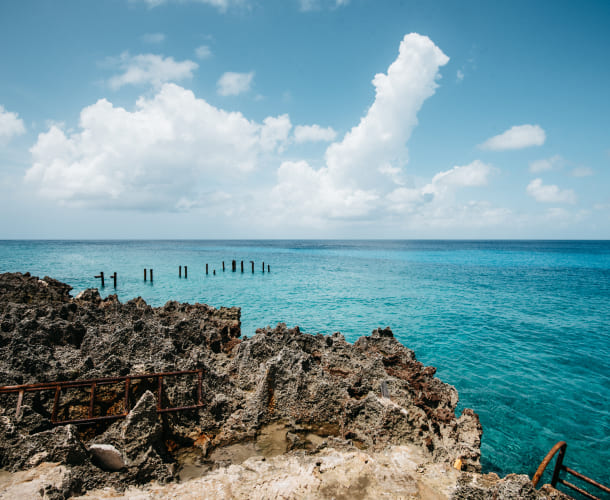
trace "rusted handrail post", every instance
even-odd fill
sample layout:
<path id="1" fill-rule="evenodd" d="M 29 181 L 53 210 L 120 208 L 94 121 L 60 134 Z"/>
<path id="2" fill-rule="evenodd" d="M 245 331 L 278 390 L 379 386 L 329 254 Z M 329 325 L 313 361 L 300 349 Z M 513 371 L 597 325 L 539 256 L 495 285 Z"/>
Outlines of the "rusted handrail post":
<path id="1" fill-rule="evenodd" d="M 93 417 L 94 402 L 95 398 L 96 386 L 96 382 L 92 382 L 91 386 L 91 390 L 89 406 L 88 417 L 91 418 Z"/>
<path id="2" fill-rule="evenodd" d="M 546 468 L 554 456 L 559 450 L 563 448 L 565 454 L 565 448 L 567 447 L 567 443 L 565 441 L 561 441 L 556 443 L 553 447 L 547 454 L 542 461 L 536 472 L 533 477 L 532 483 L 535 488 Z M 553 478 L 555 475 L 553 473 Z"/>

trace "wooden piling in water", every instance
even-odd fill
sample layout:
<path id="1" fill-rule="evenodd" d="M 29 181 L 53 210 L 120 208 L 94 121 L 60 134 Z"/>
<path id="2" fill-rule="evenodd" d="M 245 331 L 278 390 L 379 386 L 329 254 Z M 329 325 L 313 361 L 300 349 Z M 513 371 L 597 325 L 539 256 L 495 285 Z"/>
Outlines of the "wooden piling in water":
<path id="1" fill-rule="evenodd" d="M 265 271 L 265 264 L 263 260 L 262 265 L 262 273 L 266 272 Z"/>
<path id="2" fill-rule="evenodd" d="M 144 269 L 144 280 L 146 283 L 147 279 L 147 271 L 145 267 Z"/>
<path id="3" fill-rule="evenodd" d="M 267 265 L 267 270 L 268 274 L 270 271 L 270 267 L 271 266 Z"/>
<path id="4" fill-rule="evenodd" d="M 206 262 L 205 269 L 206 275 L 208 275 L 208 265 Z"/>
<path id="5" fill-rule="evenodd" d="M 187 266 L 184 266 L 185 276 L 184 276 L 186 280 L 187 276 Z"/>
<path id="6" fill-rule="evenodd" d="M 104 277 L 104 273 L 103 271 L 97 276 L 94 277 L 97 278 L 101 278 L 101 287 L 104 287 L 105 285 Z"/>
<path id="7" fill-rule="evenodd" d="M 236 272 L 236 260 L 232 260 L 232 272 Z"/>
<path id="8" fill-rule="evenodd" d="M 226 262 L 222 261 L 222 269 L 224 273 L 225 271 L 225 263 Z"/>
<path id="9" fill-rule="evenodd" d="M 254 261 L 250 261 L 251 265 L 251 270 L 253 274 L 254 272 Z"/>
<path id="10" fill-rule="evenodd" d="M 149 271 L 150 277 L 150 281 L 152 284 L 153 280 L 153 270 L 152 267 Z"/>
<path id="11" fill-rule="evenodd" d="M 113 285 L 115 289 L 117 286 L 117 275 L 116 270 L 112 276 L 111 274 L 111 278 L 113 278 Z"/>
<path id="12" fill-rule="evenodd" d="M 241 264 L 241 271 L 243 274 L 244 270 L 244 263 L 242 259 Z"/>
<path id="13" fill-rule="evenodd" d="M 181 279 L 182 273 L 182 266 L 179 266 L 179 276 Z"/>

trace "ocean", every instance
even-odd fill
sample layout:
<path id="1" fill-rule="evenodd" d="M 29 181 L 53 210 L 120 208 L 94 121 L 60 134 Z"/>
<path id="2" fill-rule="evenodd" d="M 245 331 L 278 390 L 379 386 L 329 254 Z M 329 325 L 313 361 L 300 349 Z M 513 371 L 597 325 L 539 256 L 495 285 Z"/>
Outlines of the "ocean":
<path id="1" fill-rule="evenodd" d="M 479 415 L 483 426 L 482 461 L 484 472 L 533 474 L 545 454 L 560 439 L 568 442 L 565 464 L 607 485 L 610 471 L 610 241 L 315 241 L 311 240 L 285 241 L 27 241 L 0 241 L 0 272 L 28 272 L 41 277 L 47 275 L 72 285 L 74 295 L 85 288 L 99 287 L 101 281 L 93 277 L 103 270 L 107 281 L 102 296 L 116 293 L 122 302 L 141 295 L 150 305 L 159 306 L 170 300 L 207 303 L 213 306 L 239 306 L 242 312 L 242 335 L 252 336 L 257 328 L 282 322 L 310 333 L 342 332 L 350 343 L 378 327 L 390 326 L 399 342 L 414 350 L 420 362 L 437 367 L 437 376 L 458 389 L 461 407 L 472 407 Z M 154 269 L 154 282 L 143 280 L 143 269 Z M 178 266 L 188 266 L 188 278 L 179 277 Z M 118 281 L 116 291 L 109 276 L 117 271 Z M 231 272 L 231 260 L 237 260 L 237 272 Z M 239 270 L 243 259 L 244 273 Z"/>

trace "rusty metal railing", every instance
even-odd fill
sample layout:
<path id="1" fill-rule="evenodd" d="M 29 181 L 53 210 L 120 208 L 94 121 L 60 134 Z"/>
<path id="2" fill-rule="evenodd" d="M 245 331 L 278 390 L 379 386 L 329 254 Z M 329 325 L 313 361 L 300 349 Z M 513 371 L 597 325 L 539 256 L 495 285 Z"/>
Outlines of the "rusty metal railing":
<path id="1" fill-rule="evenodd" d="M 0 387 L 0 394 L 18 394 L 15 416 L 19 417 L 25 393 L 55 390 L 51 419 L 52 424 L 87 424 L 99 421 L 117 419 L 126 417 L 130 410 L 130 400 L 129 395 L 132 381 L 144 379 L 157 379 L 157 412 L 162 413 L 197 409 L 203 406 L 202 397 L 202 387 L 203 369 L 193 370 L 124 376 L 71 381 L 61 381 Z M 163 377 L 173 377 L 197 374 L 197 403 L 189 406 L 170 407 L 166 408 L 162 407 L 163 385 Z M 61 390 L 90 387 L 88 418 L 65 420 L 58 420 L 57 416 L 59 410 Z M 100 386 L 117 384 L 121 382 L 125 383 L 124 388 L 123 413 L 98 416 L 93 415 L 97 388 Z"/>
<path id="2" fill-rule="evenodd" d="M 543 460 L 537 470 L 533 477 L 532 482 L 535 488 L 545 470 L 553 458 L 555 454 L 558 454 L 551 481 L 551 486 L 556 487 L 558 482 L 590 499 L 595 500 L 601 500 L 587 491 L 559 477 L 560 472 L 563 471 L 574 476 L 583 481 L 597 488 L 606 493 L 610 493 L 610 488 L 601 484 L 566 466 L 563 463 L 567 446 L 567 442 L 561 441 L 556 443 Z"/>

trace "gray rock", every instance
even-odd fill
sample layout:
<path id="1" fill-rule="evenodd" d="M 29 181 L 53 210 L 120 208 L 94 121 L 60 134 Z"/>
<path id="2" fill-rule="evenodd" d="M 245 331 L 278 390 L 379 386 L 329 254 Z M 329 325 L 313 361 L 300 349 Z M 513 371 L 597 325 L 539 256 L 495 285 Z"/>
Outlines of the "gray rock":
<path id="1" fill-rule="evenodd" d="M 113 446 L 108 444 L 92 444 L 89 448 L 94 463 L 103 469 L 109 471 L 118 471 L 125 468 L 126 466 L 122 453 Z"/>

